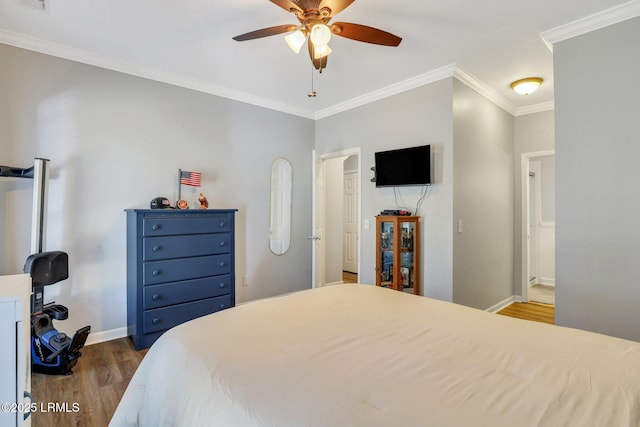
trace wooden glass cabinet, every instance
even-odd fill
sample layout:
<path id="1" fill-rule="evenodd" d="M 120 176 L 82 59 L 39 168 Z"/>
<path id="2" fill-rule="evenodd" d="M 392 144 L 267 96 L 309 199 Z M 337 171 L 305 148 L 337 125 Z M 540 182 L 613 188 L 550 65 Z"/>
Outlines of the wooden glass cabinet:
<path id="1" fill-rule="evenodd" d="M 376 216 L 376 285 L 415 294 L 419 293 L 419 216 Z"/>

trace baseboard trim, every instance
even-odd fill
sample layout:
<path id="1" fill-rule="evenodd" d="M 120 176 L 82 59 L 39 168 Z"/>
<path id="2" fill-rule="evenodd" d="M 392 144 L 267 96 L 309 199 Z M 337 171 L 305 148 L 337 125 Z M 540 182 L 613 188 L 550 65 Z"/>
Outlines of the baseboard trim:
<path id="1" fill-rule="evenodd" d="M 555 279 L 553 278 L 549 278 L 539 277 L 541 278 L 536 278 L 528 283 L 528 287 L 530 288 L 536 285 L 542 285 L 555 287 Z"/>
<path id="2" fill-rule="evenodd" d="M 342 281 L 330 282 L 332 283 L 326 283 L 322 285 L 323 287 L 337 285 L 344 284 L 344 281 L 340 280 Z"/>
<path id="3" fill-rule="evenodd" d="M 486 309 L 485 311 L 492 313 L 496 313 L 499 311 L 515 302 L 516 302 L 516 296 L 512 296 Z"/>
<path id="4" fill-rule="evenodd" d="M 123 327 L 94 333 L 90 333 L 86 343 L 87 346 L 125 337 L 127 336 L 127 327 Z"/>

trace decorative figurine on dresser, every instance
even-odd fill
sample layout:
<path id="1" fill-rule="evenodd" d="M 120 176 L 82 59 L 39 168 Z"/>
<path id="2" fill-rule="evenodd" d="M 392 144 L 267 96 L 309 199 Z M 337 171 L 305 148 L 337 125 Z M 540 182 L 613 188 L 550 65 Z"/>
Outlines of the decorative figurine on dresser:
<path id="1" fill-rule="evenodd" d="M 162 333 L 177 325 L 201 316 L 235 306 L 234 222 L 236 209 L 187 210 L 169 209 L 127 209 L 127 314 L 128 332 L 137 350 L 151 346 Z"/>

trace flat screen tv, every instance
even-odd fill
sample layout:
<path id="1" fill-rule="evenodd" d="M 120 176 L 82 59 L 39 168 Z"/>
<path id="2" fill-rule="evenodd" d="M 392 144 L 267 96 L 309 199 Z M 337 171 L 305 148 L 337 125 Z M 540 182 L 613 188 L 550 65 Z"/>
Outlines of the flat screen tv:
<path id="1" fill-rule="evenodd" d="M 375 152 L 375 177 L 376 187 L 401 186 L 424 185 L 431 184 L 430 155 L 430 145 L 419 146 L 380 152 Z"/>

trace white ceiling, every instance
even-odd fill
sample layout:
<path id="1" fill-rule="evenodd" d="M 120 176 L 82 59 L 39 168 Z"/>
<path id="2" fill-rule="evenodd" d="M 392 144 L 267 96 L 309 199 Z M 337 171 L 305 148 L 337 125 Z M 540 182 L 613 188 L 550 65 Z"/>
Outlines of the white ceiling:
<path id="1" fill-rule="evenodd" d="M 267 0 L 96 0 L 92 1 L 48 0 L 44 10 L 37 8 L 38 0 L 0 0 L 0 42 L 195 89 L 311 118 L 319 118 L 377 98 L 454 74 L 513 114 L 551 108 L 553 99 L 553 57 L 550 43 L 635 16 L 640 15 L 640 1 L 608 0 L 446 0 L 358 0 L 332 19 L 377 27 L 402 37 L 404 41 L 397 47 L 372 45 L 334 36 L 330 44 L 333 50 L 323 74 L 314 73 L 304 48 L 298 56 L 288 48 L 281 35 L 242 42 L 232 40 L 233 36 L 260 28 L 297 22 L 295 17 Z M 539 91 L 529 96 L 516 95 L 509 88 L 510 81 L 529 76 L 541 76 L 546 80 Z M 312 76 L 318 97 L 309 98 Z"/>

